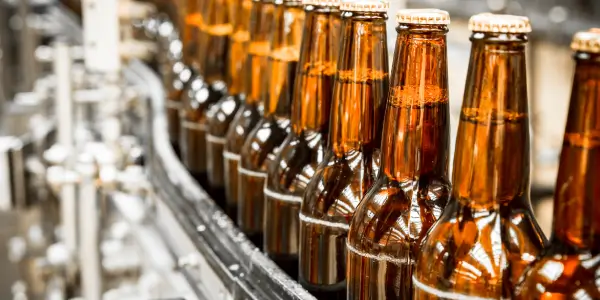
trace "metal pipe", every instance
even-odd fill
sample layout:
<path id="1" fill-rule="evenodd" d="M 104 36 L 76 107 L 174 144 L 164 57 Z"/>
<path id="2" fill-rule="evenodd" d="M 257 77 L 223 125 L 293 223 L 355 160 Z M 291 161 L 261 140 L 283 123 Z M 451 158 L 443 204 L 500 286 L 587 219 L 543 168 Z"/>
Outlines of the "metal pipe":
<path id="1" fill-rule="evenodd" d="M 101 300 L 103 293 L 102 259 L 100 251 L 100 214 L 98 192 L 95 183 L 95 169 L 93 160 L 82 162 L 78 168 L 81 179 L 79 188 L 80 210 L 79 218 L 80 234 L 80 267 L 81 275 L 82 293 L 83 299 L 90 300 Z"/>
<path id="2" fill-rule="evenodd" d="M 62 42 L 56 42 L 54 46 L 55 49 L 54 72 L 56 76 L 56 85 L 55 92 L 57 127 L 57 142 L 67 154 L 67 158 L 64 166 L 67 173 L 72 172 L 74 165 L 73 153 L 74 149 L 73 110 L 72 91 L 70 74 L 71 70 L 71 62 L 69 46 Z M 70 252 L 74 254 L 77 249 L 77 222 L 76 218 L 77 212 L 77 206 L 75 194 L 75 184 L 70 180 L 66 180 L 61 189 L 60 195 L 61 201 L 60 208 L 60 212 L 64 242 Z"/>

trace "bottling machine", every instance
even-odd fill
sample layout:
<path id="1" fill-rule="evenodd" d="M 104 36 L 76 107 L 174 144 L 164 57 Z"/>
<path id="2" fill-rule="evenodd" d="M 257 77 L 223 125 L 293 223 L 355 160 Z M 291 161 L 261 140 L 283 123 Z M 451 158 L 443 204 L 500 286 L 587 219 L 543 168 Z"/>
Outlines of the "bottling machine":
<path id="1" fill-rule="evenodd" d="M 0 276 L 0 299 L 208 299 L 315 299 L 271 261 L 237 229 L 234 224 L 187 172 L 170 146 L 164 111 L 165 94 L 163 78 L 181 59 L 181 43 L 173 20 L 158 12 L 150 1 L 110 0 L 57 1 L 52 0 L 0 0 L 0 223 L 0 265 L 4 270 Z M 535 29 L 530 48 L 534 149 L 534 194 L 543 208 L 543 198 L 551 195 L 564 123 L 572 72 L 567 42 L 574 31 L 594 26 L 590 21 L 600 16 L 600 6 L 593 0 L 568 1 L 452 0 L 411 0 L 391 2 L 392 11 L 403 6 L 417 7 L 432 6 L 450 11 L 456 21 L 449 33 L 451 98 L 454 125 L 460 106 L 468 56 L 468 43 L 465 20 L 473 13 L 489 11 L 529 15 Z M 390 17 L 390 50 L 395 38 L 393 21 Z"/>

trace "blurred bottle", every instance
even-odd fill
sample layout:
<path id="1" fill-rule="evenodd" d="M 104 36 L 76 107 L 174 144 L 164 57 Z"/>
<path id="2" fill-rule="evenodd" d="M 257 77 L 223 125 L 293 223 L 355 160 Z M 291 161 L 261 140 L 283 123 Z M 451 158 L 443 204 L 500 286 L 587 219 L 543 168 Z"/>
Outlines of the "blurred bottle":
<path id="1" fill-rule="evenodd" d="M 264 249 L 267 255 L 292 277 L 298 277 L 298 251 L 299 223 L 298 214 L 303 193 L 309 180 L 319 164 L 323 159 L 329 126 L 330 106 L 339 45 L 340 21 L 339 0 L 303 0 L 306 17 L 298 67 L 293 93 L 291 112 L 292 130 L 283 143 L 275 159 L 268 167 L 267 182 L 264 191 L 265 198 L 264 229 L 265 238 Z"/>
<path id="2" fill-rule="evenodd" d="M 217 198 L 221 201 L 225 202 L 224 181 L 224 165 L 223 152 L 226 141 L 225 137 L 232 120 L 245 99 L 243 81 L 243 75 L 246 71 L 246 66 L 247 52 L 249 37 L 249 21 L 252 4 L 252 0 L 228 0 L 229 14 L 233 29 L 230 39 L 228 56 L 227 83 L 228 91 L 227 95 L 220 100 L 207 111 L 207 116 L 208 132 L 206 138 L 206 144 L 208 180 L 213 198 Z M 237 218 L 237 211 L 231 209 L 231 206 L 226 205 L 226 209 L 229 216 L 233 219 Z"/>
<path id="3" fill-rule="evenodd" d="M 200 46 L 198 50 L 201 74 L 193 77 L 183 95 L 183 106 L 180 141 L 182 161 L 192 175 L 203 187 L 207 188 L 206 171 L 206 142 L 207 122 L 205 113 L 209 108 L 223 97 L 226 91 L 225 81 L 229 36 L 232 32 L 233 28 L 229 20 L 228 10 L 222 8 L 227 7 L 227 0 L 206 0 L 202 7 L 202 20 L 198 38 Z M 215 199 L 219 205 L 224 205 L 218 201 L 223 199 Z"/>
<path id="4" fill-rule="evenodd" d="M 341 2 L 341 44 L 332 98 L 329 137 L 325 156 L 306 187 L 299 215 L 300 222 L 299 281 L 305 288 L 319 299 L 346 299 L 346 239 L 350 221 L 358 204 L 376 179 L 384 111 L 386 106 L 389 81 L 386 26 L 388 2 L 376 0 L 361 0 L 363 1 Z"/>
<path id="5" fill-rule="evenodd" d="M 265 96 L 264 115 L 248 136 L 241 150 L 241 158 L 238 170 L 238 182 L 239 186 L 238 195 L 238 225 L 258 246 L 262 245 L 263 213 L 264 195 L 263 190 L 265 185 L 267 165 L 274 160 L 277 149 L 283 142 L 290 130 L 290 115 L 293 90 L 298 62 L 304 22 L 304 10 L 299 0 L 284 0 L 275 3 L 274 16 L 274 25 L 271 37 L 271 46 L 266 75 L 262 79 L 261 89 L 267 92 Z"/>
<path id="6" fill-rule="evenodd" d="M 450 19 L 447 12 L 433 9 L 406 9 L 398 11 L 397 18 L 398 23 L 396 49 L 392 71 L 391 86 L 384 120 L 381 150 L 381 169 L 377 181 L 360 203 L 353 217 L 348 235 L 348 270 L 347 277 L 348 299 L 365 300 L 412 299 L 412 274 L 420 248 L 420 244 L 429 229 L 440 216 L 449 198 L 450 188 L 448 172 L 449 146 L 449 107 L 446 36 Z"/>
<path id="7" fill-rule="evenodd" d="M 480 14 L 472 17 L 469 23 L 472 45 L 468 76 L 458 132 L 454 162 L 451 198 L 441 217 L 429 232 L 422 245 L 413 276 L 414 299 L 437 299 L 441 298 L 462 299 L 507 299 L 511 297 L 515 285 L 527 265 L 533 261 L 543 248 L 546 240 L 533 215 L 530 202 L 530 141 L 527 90 L 525 50 L 527 35 L 531 30 L 528 19 L 524 17 L 504 15 Z"/>
<path id="8" fill-rule="evenodd" d="M 274 3 L 270 0 L 253 0 L 250 17 L 250 39 L 245 69 L 242 73 L 245 101 L 235 116 L 229 127 L 226 137 L 225 149 L 223 153 L 224 163 L 224 176 L 226 203 L 227 211 L 236 217 L 232 218 L 237 221 L 238 201 L 238 167 L 240 159 L 240 153 L 245 140 L 252 129 L 258 124 L 263 112 L 263 100 L 266 93 L 261 86 L 261 79 L 266 76 L 266 70 L 271 41 L 270 37 L 273 26 Z"/>
<path id="9" fill-rule="evenodd" d="M 180 43 L 172 43 L 167 46 L 181 45 L 181 49 L 175 49 L 182 51 L 181 56 L 182 61 L 175 59 L 168 72 L 165 74 L 167 85 L 166 90 L 167 98 L 165 102 L 165 107 L 167 123 L 170 141 L 176 153 L 180 154 L 180 147 L 179 142 L 181 122 L 182 99 L 184 92 L 188 87 L 194 74 L 198 72 L 200 68 L 196 50 L 198 45 L 197 41 L 199 37 L 198 28 L 200 25 L 200 8 L 198 5 L 198 0 L 174 0 L 173 2 L 176 9 L 176 19 L 172 20 L 179 30 Z M 175 52 L 170 54 L 178 56 Z M 173 13 L 170 14 L 172 18 Z"/>
<path id="10" fill-rule="evenodd" d="M 571 46 L 575 53 L 574 57 L 576 65 L 570 105 L 561 154 L 554 204 L 554 217 L 553 230 L 550 245 L 543 255 L 529 269 L 516 291 L 516 299 L 600 299 L 600 222 L 600 178 L 597 173 L 600 168 L 600 31 L 579 32 L 575 35 Z"/>

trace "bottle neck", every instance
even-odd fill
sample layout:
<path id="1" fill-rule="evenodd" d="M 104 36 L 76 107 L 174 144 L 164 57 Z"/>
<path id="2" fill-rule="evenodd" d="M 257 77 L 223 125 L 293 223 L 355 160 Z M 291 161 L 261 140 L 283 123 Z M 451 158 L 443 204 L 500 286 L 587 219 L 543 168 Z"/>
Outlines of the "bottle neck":
<path id="1" fill-rule="evenodd" d="M 453 197 L 476 209 L 491 209 L 508 204 L 512 201 L 523 201 L 529 207 L 530 146 L 525 49 L 527 38 L 524 34 L 492 34 L 474 33 L 471 38 L 472 47 L 465 93 L 458 130 L 453 170 Z"/>
<path id="2" fill-rule="evenodd" d="M 397 28 L 398 34 L 392 75 L 390 92 L 384 122 L 382 147 L 382 170 L 387 177 L 398 181 L 415 179 L 424 174 L 434 175 L 438 178 L 448 178 L 449 140 L 449 117 L 446 37 L 447 27 L 442 25 L 412 25 L 402 24 Z"/>
<path id="3" fill-rule="evenodd" d="M 262 105 L 263 97 L 264 93 L 262 85 L 262 80 L 267 72 L 267 62 L 270 51 L 271 43 L 270 39 L 274 22 L 273 17 L 275 5 L 272 1 L 253 0 L 250 21 L 250 41 L 248 47 L 248 53 L 246 66 L 248 71 L 245 74 L 245 85 L 246 105 Z"/>
<path id="4" fill-rule="evenodd" d="M 309 5 L 305 7 L 306 17 L 304 32 L 304 36 L 300 53 L 298 76 L 295 83 L 292 107 L 292 129 L 297 135 L 306 130 L 316 131 L 324 133 L 328 128 L 332 90 L 336 70 L 338 47 L 341 23 L 339 9 Z"/>
<path id="5" fill-rule="evenodd" d="M 366 147 L 374 149 L 379 147 L 381 143 L 382 119 L 387 97 L 389 81 L 388 74 L 388 55 L 386 37 L 386 23 L 387 17 L 386 13 L 342 12 L 341 43 L 337 74 L 332 99 L 332 109 L 328 148 L 339 156 L 352 151 L 361 150 Z"/>
<path id="6" fill-rule="evenodd" d="M 266 98 L 264 114 L 267 116 L 275 116 L 283 118 L 290 118 L 293 87 L 295 81 L 297 65 L 298 63 L 303 30 L 303 26 L 305 17 L 303 8 L 300 2 L 294 1 L 283 1 L 283 3 L 276 3 L 274 14 L 274 28 L 271 39 L 271 48 L 267 71 L 267 80 L 263 80 L 263 89 L 268 91 Z"/>
<path id="7" fill-rule="evenodd" d="M 228 66 L 227 79 L 228 91 L 230 95 L 238 95 L 242 93 L 244 89 L 243 73 L 245 75 L 245 69 L 247 49 L 249 40 L 249 26 L 248 19 L 249 19 L 252 6 L 252 1 L 250 0 L 229 1 L 229 11 L 231 23 L 232 23 L 233 31 L 230 37 L 228 59 Z"/>
<path id="8" fill-rule="evenodd" d="M 600 177 L 596 174 L 600 168 L 600 55 L 579 52 L 575 54 L 576 68 L 566 128 L 563 143 L 556 187 L 554 207 L 553 243 L 557 242 L 577 251 L 590 251 L 595 255 L 600 253 L 600 201 Z"/>
<path id="9" fill-rule="evenodd" d="M 227 7 L 227 0 L 206 0 L 202 17 L 202 23 L 201 30 L 204 37 L 201 41 L 203 43 L 198 47 L 202 49 L 200 60 L 204 75 L 204 80 L 210 84 L 225 81 L 229 37 L 233 31 L 233 27 L 230 22 Z"/>

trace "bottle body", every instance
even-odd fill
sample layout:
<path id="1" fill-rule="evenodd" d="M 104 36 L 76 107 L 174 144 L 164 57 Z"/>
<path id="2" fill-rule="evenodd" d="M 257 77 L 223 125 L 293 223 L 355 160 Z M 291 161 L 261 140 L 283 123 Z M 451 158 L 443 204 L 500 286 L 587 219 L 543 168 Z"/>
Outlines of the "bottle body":
<path id="1" fill-rule="evenodd" d="M 598 233 L 600 223 L 597 219 L 600 211 L 598 201 L 600 194 L 597 172 L 600 166 L 600 142 L 598 144 L 600 96 L 600 54 L 577 51 L 578 39 L 585 33 L 578 33 L 574 39 L 573 46 L 576 51 L 575 55 L 576 65 L 570 105 L 561 154 L 554 203 L 554 217 L 553 232 L 549 247 L 542 256 L 531 265 L 516 290 L 515 299 L 600 299 L 600 237 Z M 600 41 L 600 34 L 592 38 Z"/>
<path id="2" fill-rule="evenodd" d="M 244 101 L 245 95 L 244 96 L 243 75 L 245 72 L 245 67 L 249 36 L 248 26 L 249 26 L 248 18 L 250 17 L 251 0 L 245 0 L 241 1 L 229 1 L 229 14 L 233 29 L 230 39 L 229 45 L 227 73 L 228 92 L 224 97 L 207 112 L 208 133 L 206 137 L 207 165 L 208 180 L 213 198 L 217 198 L 225 201 L 224 180 L 225 175 L 224 170 L 225 163 L 223 153 L 225 149 L 226 135 L 230 125 L 239 109 Z M 229 205 L 224 205 L 229 216 L 234 220 L 237 216 L 237 212 L 233 210 L 228 210 Z"/>
<path id="3" fill-rule="evenodd" d="M 265 197 L 264 222 L 264 252 L 294 279 L 298 274 L 298 252 L 299 224 L 298 215 L 303 193 L 309 180 L 324 156 L 328 129 L 329 109 L 335 72 L 339 37 L 339 10 L 335 7 L 305 6 L 306 19 L 292 106 L 292 130 L 283 143 L 275 159 L 268 167 L 268 174 L 264 192 Z"/>
<path id="4" fill-rule="evenodd" d="M 266 74 L 266 70 L 270 48 L 270 35 L 272 30 L 274 5 L 271 1 L 253 0 L 250 18 L 250 39 L 246 61 L 246 67 L 243 76 L 245 95 L 245 102 L 238 111 L 231 123 L 227 132 L 223 155 L 224 161 L 224 176 L 226 207 L 229 214 L 234 216 L 236 222 L 238 218 L 238 192 L 239 188 L 238 175 L 238 169 L 240 161 L 240 154 L 244 143 L 250 132 L 255 128 L 263 113 L 263 106 L 261 102 L 264 98 L 266 92 L 262 89 L 261 80 Z"/>
<path id="5" fill-rule="evenodd" d="M 448 170 L 450 120 L 449 115 L 446 42 L 447 25 L 411 24 L 399 24 L 392 74 L 392 81 L 384 120 L 381 150 L 381 170 L 377 181 L 360 203 L 355 212 L 348 235 L 348 271 L 347 280 L 348 299 L 412 299 L 412 275 L 421 243 L 429 229 L 440 217 L 449 197 L 450 189 Z M 435 17 L 440 17 L 436 11 L 415 14 L 422 19 L 431 14 Z"/>
<path id="6" fill-rule="evenodd" d="M 264 188 L 267 175 L 267 167 L 274 159 L 277 151 L 290 131 L 290 112 L 293 88 L 299 56 L 301 37 L 304 19 L 304 12 L 300 3 L 291 1 L 281 3 L 276 3 L 274 13 L 274 27 L 271 38 L 272 43 L 267 68 L 267 74 L 262 82 L 262 88 L 267 91 L 264 115 L 248 136 L 241 151 L 241 159 L 238 169 L 238 181 L 239 185 L 238 196 L 238 225 L 243 232 L 252 237 L 261 246 L 262 241 L 264 206 Z"/>
<path id="7" fill-rule="evenodd" d="M 381 142 L 381 128 L 389 84 L 385 24 L 387 17 L 386 13 L 372 13 L 343 11 L 342 15 L 341 44 L 337 67 L 337 75 L 333 90 L 328 144 L 326 154 L 306 188 L 300 209 L 299 280 L 303 287 L 320 299 L 346 299 L 346 239 L 351 218 L 357 205 L 375 181 L 378 168 L 378 155 Z"/>
<path id="8" fill-rule="evenodd" d="M 208 190 L 207 173 L 206 135 L 208 128 L 206 111 L 223 97 L 226 92 L 225 77 L 229 39 L 232 29 L 227 11 L 220 8 L 226 7 L 226 0 L 210 0 L 203 4 L 202 21 L 199 34 L 203 46 L 199 50 L 199 58 L 202 74 L 195 77 L 186 92 L 187 97 L 184 102 L 184 109 L 181 132 L 182 139 L 180 143 L 182 147 L 181 151 L 183 163 L 195 179 Z M 214 199 L 220 206 L 224 207 L 224 199 Z"/>
<path id="9" fill-rule="evenodd" d="M 182 111 L 183 92 L 187 89 L 192 77 L 194 77 L 193 71 L 189 68 L 185 66 L 183 62 L 177 62 L 172 65 L 172 70 L 168 73 L 170 78 L 167 79 L 167 98 L 165 102 L 165 111 L 170 142 L 175 152 L 179 157 L 180 153 L 180 147 L 179 143 L 181 122 L 180 118 Z"/>
<path id="10" fill-rule="evenodd" d="M 449 203 L 440 219 L 428 233 L 418 257 L 413 282 L 415 299 L 435 299 L 447 297 L 511 298 L 516 283 L 527 265 L 531 263 L 544 247 L 546 240 L 533 215 L 529 198 L 530 144 L 526 79 L 525 46 L 527 39 L 526 34 L 488 33 L 475 32 L 471 38 L 473 45 L 467 83 L 458 131 L 453 173 L 453 189 Z"/>

